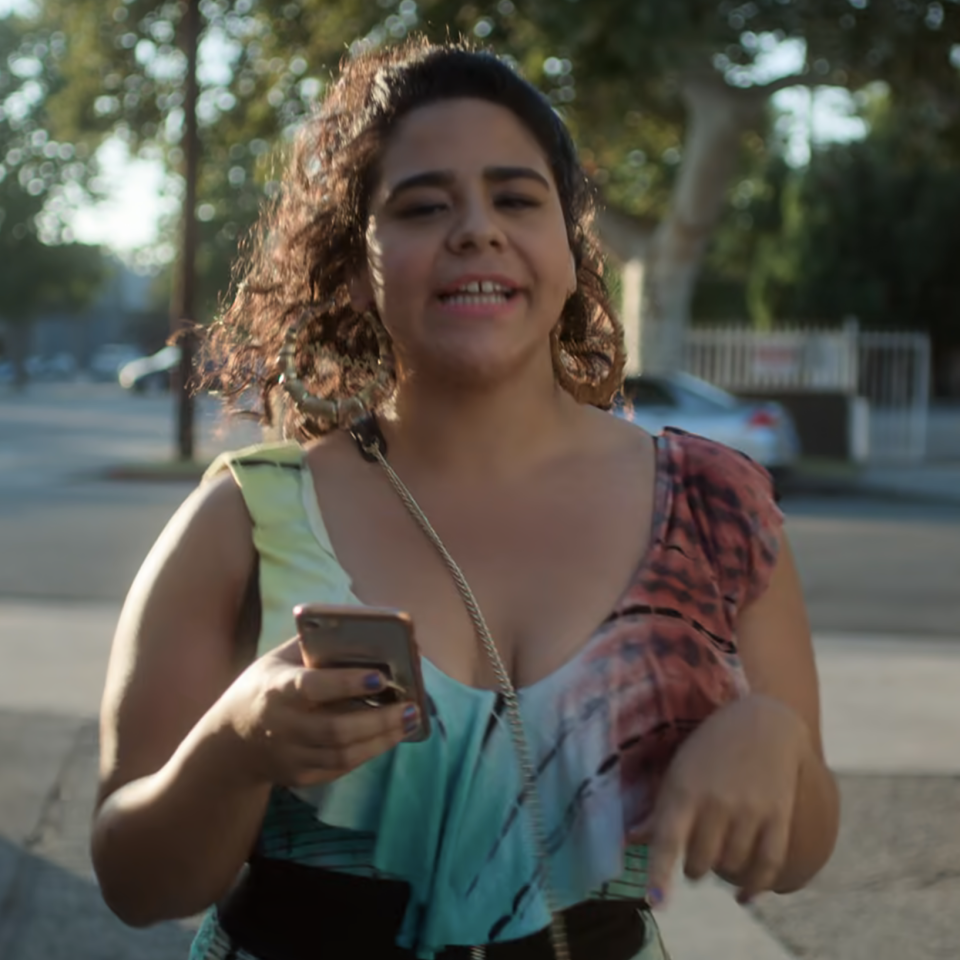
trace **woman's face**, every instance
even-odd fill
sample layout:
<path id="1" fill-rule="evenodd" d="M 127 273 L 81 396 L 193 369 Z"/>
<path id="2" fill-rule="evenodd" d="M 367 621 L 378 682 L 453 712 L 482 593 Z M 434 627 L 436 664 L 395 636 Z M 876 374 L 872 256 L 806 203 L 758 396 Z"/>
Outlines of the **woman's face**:
<path id="1" fill-rule="evenodd" d="M 536 139 L 510 110 L 479 99 L 454 99 L 415 109 L 398 124 L 381 158 L 379 177 L 370 199 L 367 232 L 367 268 L 353 285 L 355 306 L 375 305 L 393 341 L 401 373 L 474 383 L 503 379 L 549 359 L 549 332 L 558 321 L 565 302 L 576 286 L 575 269 L 557 190 L 548 162 Z"/>

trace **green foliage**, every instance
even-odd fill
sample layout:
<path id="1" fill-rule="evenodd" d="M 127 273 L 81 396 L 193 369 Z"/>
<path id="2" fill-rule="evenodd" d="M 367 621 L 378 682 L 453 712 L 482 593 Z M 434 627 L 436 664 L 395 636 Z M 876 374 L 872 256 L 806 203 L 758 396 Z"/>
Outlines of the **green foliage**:
<path id="1" fill-rule="evenodd" d="M 777 146 L 764 141 L 757 133 L 751 132 L 744 137 L 741 147 L 740 174 L 729 190 L 719 224 L 708 252 L 692 309 L 694 322 L 742 323 L 751 316 L 759 326 L 765 323 L 751 302 L 751 285 L 758 261 L 766 255 L 770 245 L 780 237 L 784 226 L 784 192 L 791 180 L 791 170 Z"/>
<path id="2" fill-rule="evenodd" d="M 858 88 L 879 78 L 889 81 L 903 101 L 950 105 L 956 101 L 957 70 L 950 57 L 960 39 L 960 3 L 911 0 L 572 0 L 377 0 L 203 0 L 204 46 L 223 66 L 201 74 L 200 120 L 203 150 L 198 209 L 201 213 L 201 298 L 208 317 L 227 283 L 228 267 L 262 200 L 276 189 L 271 167 L 286 134 L 320 96 L 340 58 L 365 46 L 391 42 L 419 29 L 436 39 L 462 34 L 489 43 L 512 59 L 545 91 L 574 130 L 587 167 L 609 202 L 636 214 L 660 218 L 667 211 L 683 155 L 684 117 L 681 80 L 704 75 L 738 88 L 755 83 L 754 67 L 776 39 L 799 38 L 807 44 L 807 80 Z M 48 108 L 58 136 L 95 147 L 106 135 L 121 130 L 134 149 L 158 150 L 170 170 L 179 169 L 184 59 L 176 45 L 183 4 L 169 0 L 42 0 L 43 23 L 52 38 L 48 60 L 55 82 L 49 89 Z M 763 173 L 771 159 L 761 146 L 749 145 L 708 270 L 720 285 L 744 285 L 754 258 L 774 255 L 761 251 L 783 208 L 779 191 Z M 754 185 L 748 205 L 743 206 L 742 183 Z"/>
<path id="3" fill-rule="evenodd" d="M 48 134 L 45 101 L 54 84 L 45 70 L 45 59 L 59 40 L 12 18 L 0 21 L 0 292 L 0 317 L 13 323 L 27 323 L 45 308 L 76 309 L 88 303 L 100 285 L 105 270 L 99 249 L 72 242 L 60 216 L 70 201 L 80 195 L 90 170 L 79 151 L 69 142 L 57 142 Z"/>
<path id="4" fill-rule="evenodd" d="M 203 28 L 198 114 L 202 147 L 197 206 L 201 244 L 198 259 L 198 316 L 209 319 L 227 286 L 238 242 L 252 224 L 264 199 L 275 193 L 274 166 L 286 135 L 315 103 L 350 41 L 372 29 L 385 13 L 377 4 L 346 0 L 334 4 L 308 0 L 202 0 Z M 177 45 L 184 4 L 165 0 L 113 0 L 105 6 L 98 0 L 43 0 L 41 17 L 46 29 L 68 37 L 51 62 L 61 84 L 49 96 L 48 109 L 59 134 L 77 139 L 92 151 L 109 135 L 119 133 L 135 153 L 161 159 L 169 172 L 178 173 L 182 161 L 183 89 L 187 61 Z M 166 235 L 175 236 L 176 217 L 164 225 Z"/>
<path id="5" fill-rule="evenodd" d="M 437 24 L 437 35 L 448 22 L 467 33 L 478 33 L 515 57 L 530 78 L 547 90 L 574 130 L 609 201 L 638 214 L 662 215 L 668 204 L 683 147 L 684 108 L 680 92 L 684 77 L 718 77 L 733 88 L 749 87 L 759 81 L 754 70 L 775 42 L 795 38 L 807 46 L 804 81 L 857 88 L 884 79 L 905 99 L 955 103 L 958 75 L 955 50 L 960 41 L 960 4 L 895 0 L 753 0 L 741 3 L 730 0 L 528 0 L 465 4 L 448 0 L 429 0 L 420 4 L 423 19 Z"/>
<path id="6" fill-rule="evenodd" d="M 960 167 L 953 143 L 953 129 L 931 122 L 929 111 L 898 109 L 888 102 L 875 110 L 875 131 L 863 142 L 828 147 L 816 153 L 808 170 L 794 174 L 783 193 L 783 232 L 764 247 L 755 265 L 753 300 L 758 318 L 836 320 L 856 315 L 866 327 L 913 327 L 930 330 L 936 345 L 960 345 L 960 280 L 955 252 L 960 248 Z"/>

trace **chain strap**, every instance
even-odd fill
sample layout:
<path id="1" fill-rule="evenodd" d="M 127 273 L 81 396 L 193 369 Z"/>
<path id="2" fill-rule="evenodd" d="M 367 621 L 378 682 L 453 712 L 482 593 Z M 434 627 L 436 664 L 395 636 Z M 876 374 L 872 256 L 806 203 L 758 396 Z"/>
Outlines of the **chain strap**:
<path id="1" fill-rule="evenodd" d="M 451 573 L 496 676 L 501 694 L 505 702 L 509 726 L 522 777 L 523 793 L 531 823 L 535 854 L 543 879 L 543 889 L 551 915 L 550 936 L 555 960 L 569 960 L 570 956 L 563 916 L 557 908 L 550 882 L 549 858 L 546 827 L 536 783 L 536 775 L 524 729 L 517 692 L 504 665 L 475 597 L 464 575 L 415 499 L 383 455 L 378 438 L 357 438 L 364 452 L 375 459 L 384 470 L 391 484 L 407 509 L 437 550 Z M 471 947 L 471 960 L 484 960 L 485 947 Z"/>

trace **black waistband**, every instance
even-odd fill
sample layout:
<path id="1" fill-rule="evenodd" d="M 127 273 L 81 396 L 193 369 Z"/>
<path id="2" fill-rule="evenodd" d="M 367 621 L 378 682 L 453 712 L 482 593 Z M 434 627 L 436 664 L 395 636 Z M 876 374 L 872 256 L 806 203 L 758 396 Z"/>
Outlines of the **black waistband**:
<path id="1" fill-rule="evenodd" d="M 218 905 L 219 922 L 235 946 L 263 960 L 354 960 L 359 957 L 375 957 L 379 960 L 413 960 L 414 955 L 394 944 L 409 900 L 409 885 L 398 881 L 366 878 L 285 861 L 253 857 L 230 892 Z M 629 960 L 642 948 L 646 934 L 642 901 L 592 900 L 574 906 L 564 912 L 572 960 Z M 547 930 L 521 939 L 487 945 L 487 960 L 554 960 Z M 469 960 L 469 947 L 449 947 L 438 955 L 438 960 Z"/>

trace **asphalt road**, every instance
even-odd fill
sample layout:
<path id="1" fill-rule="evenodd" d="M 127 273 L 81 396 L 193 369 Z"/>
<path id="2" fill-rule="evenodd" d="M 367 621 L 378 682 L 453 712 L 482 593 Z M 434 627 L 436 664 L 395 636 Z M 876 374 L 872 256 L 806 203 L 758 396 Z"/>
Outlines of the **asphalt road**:
<path id="1" fill-rule="evenodd" d="M 147 550 L 192 484 L 104 481 L 100 474 L 107 465 L 169 457 L 172 435 L 170 398 L 130 396 L 107 384 L 35 388 L 28 396 L 0 399 L 0 597 L 121 600 Z M 960 598 L 956 571 L 960 570 L 960 507 L 875 499 L 791 497 L 783 502 L 814 630 L 960 637 Z M 225 447 L 252 442 L 257 434 L 247 423 L 222 432 L 212 402 L 200 405 L 199 452 L 210 455 Z"/>

